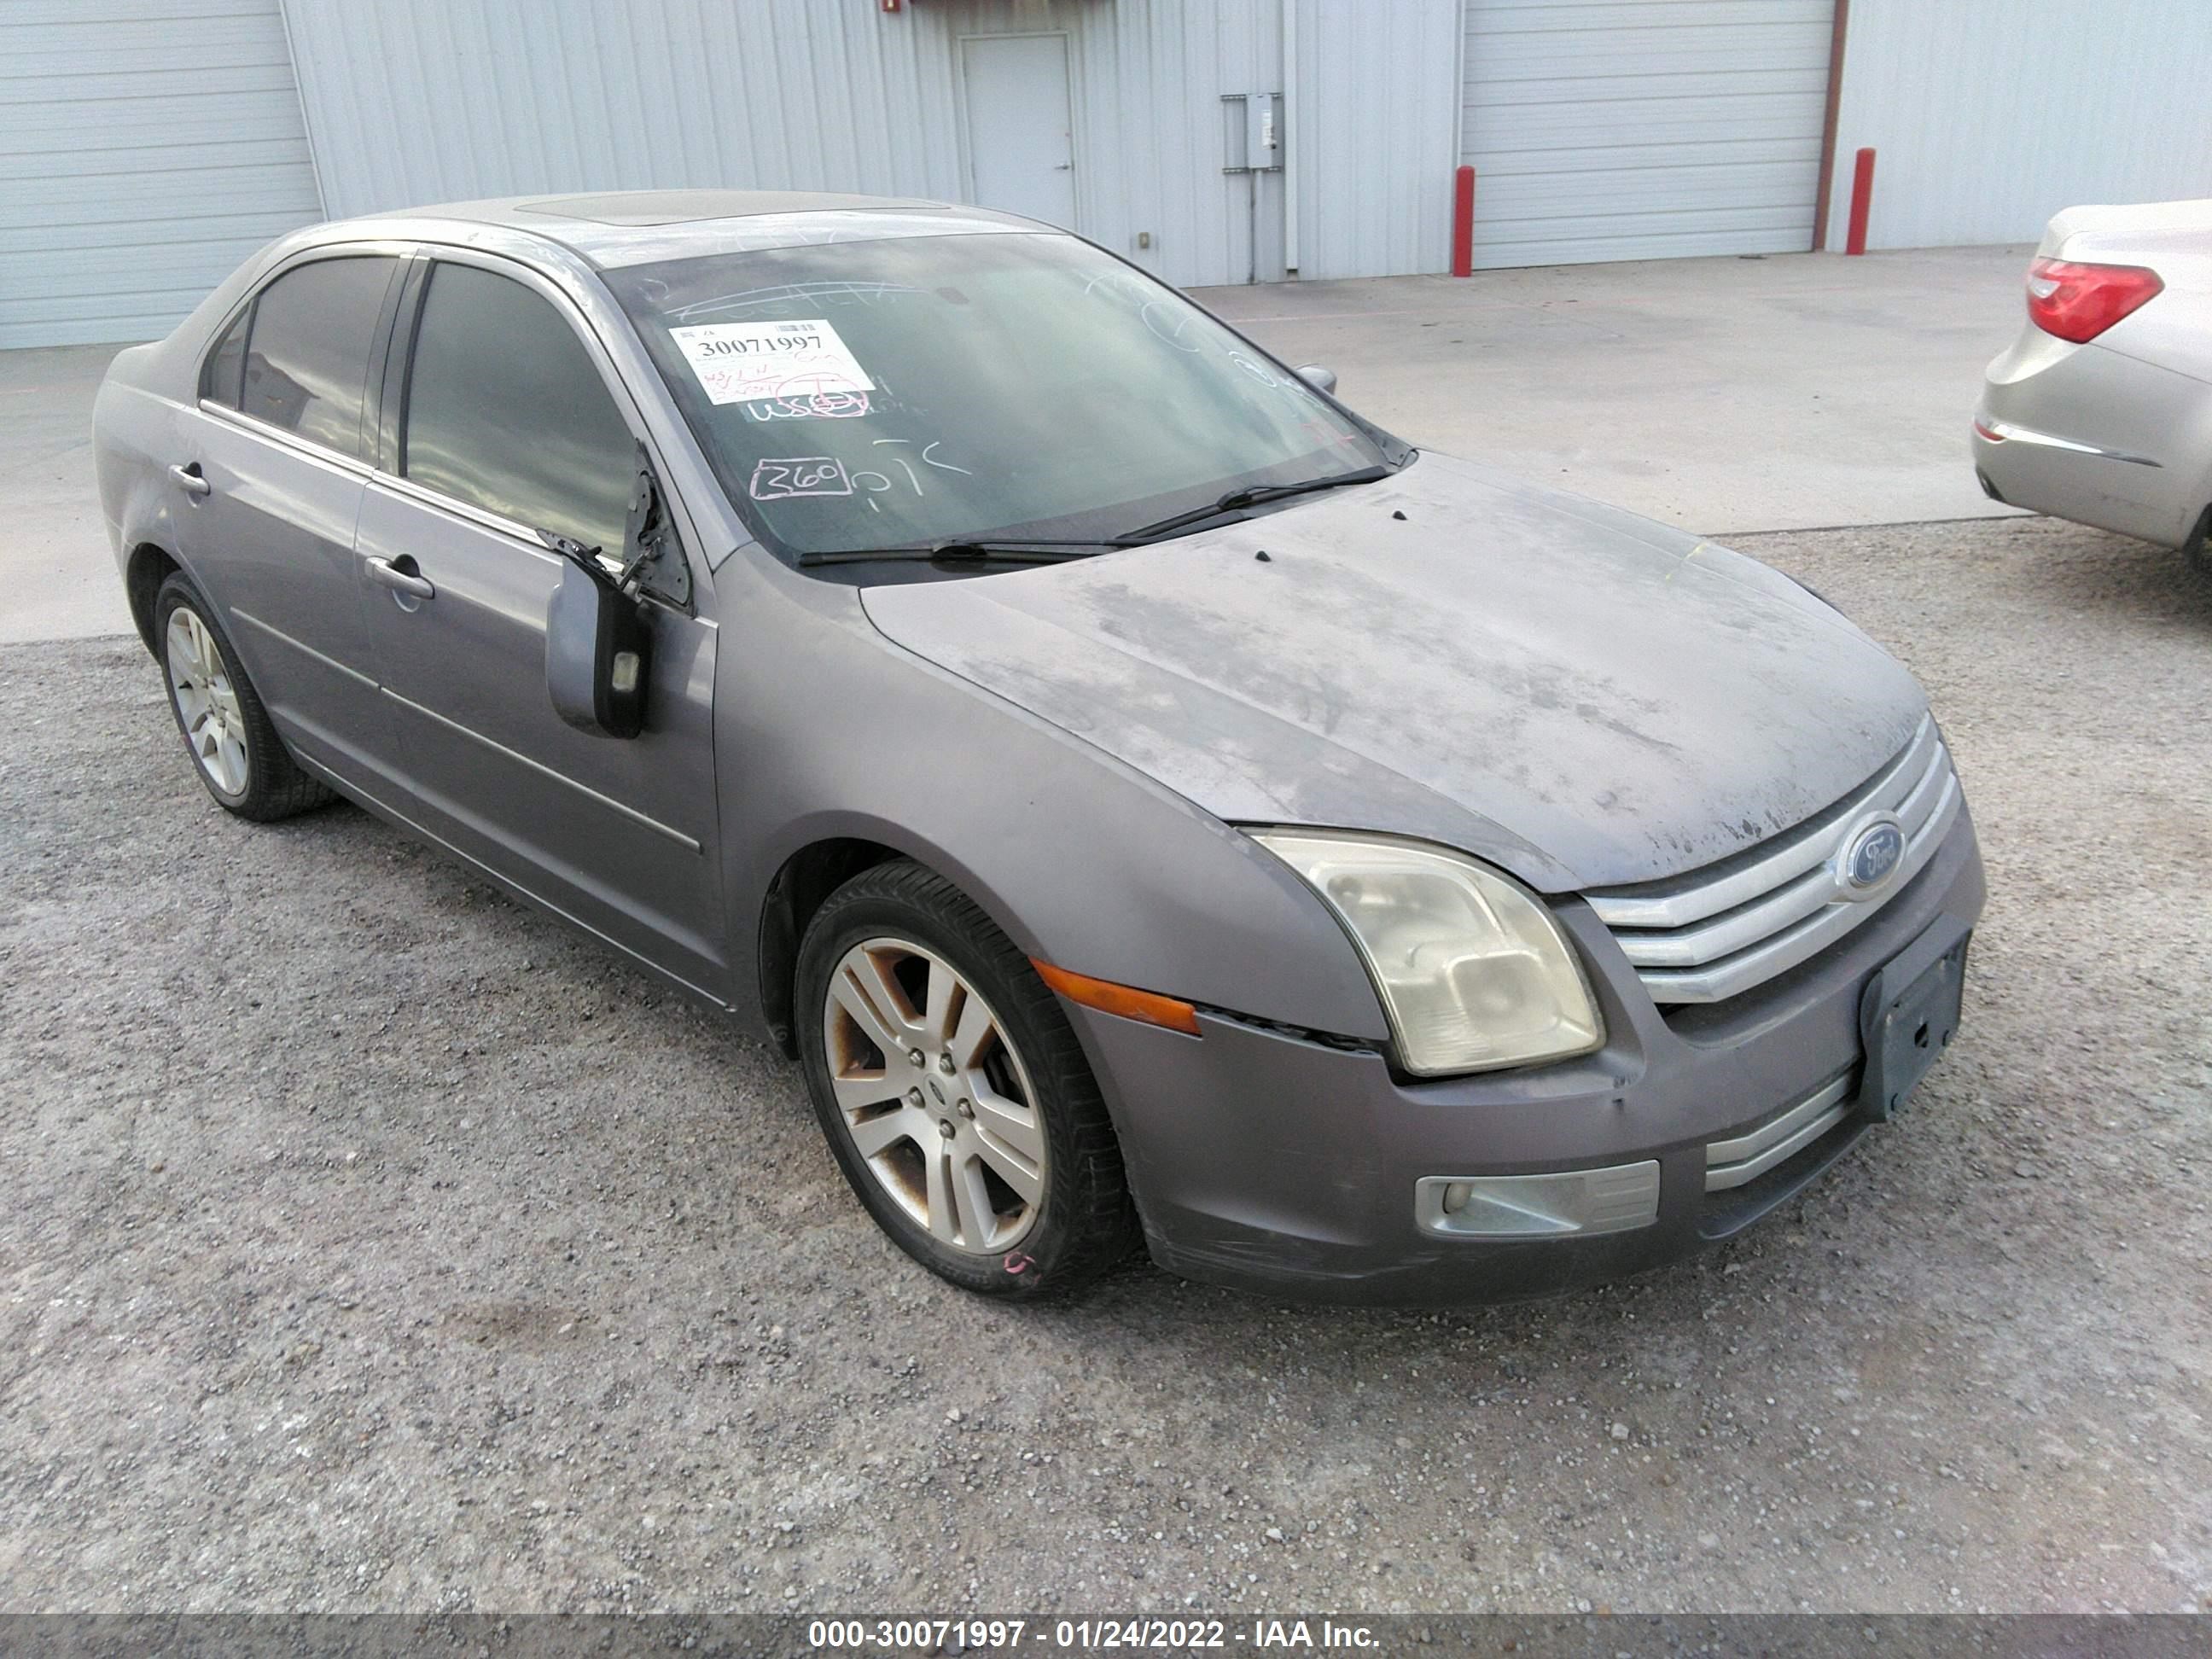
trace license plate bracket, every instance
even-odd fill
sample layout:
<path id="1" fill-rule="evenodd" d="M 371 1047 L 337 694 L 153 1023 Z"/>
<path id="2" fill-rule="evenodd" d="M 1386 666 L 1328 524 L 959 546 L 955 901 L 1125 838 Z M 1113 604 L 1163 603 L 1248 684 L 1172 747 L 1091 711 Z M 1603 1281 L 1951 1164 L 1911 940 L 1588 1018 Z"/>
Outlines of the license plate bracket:
<path id="1" fill-rule="evenodd" d="M 1887 1121 L 1904 1110 L 1918 1085 L 1954 1036 L 1960 1018 L 1964 972 L 1972 930 L 1968 924 L 1947 915 L 1871 977 L 1862 997 L 1860 1022 L 1866 1062 L 1860 1096 L 1863 1115 L 1875 1121 Z"/>

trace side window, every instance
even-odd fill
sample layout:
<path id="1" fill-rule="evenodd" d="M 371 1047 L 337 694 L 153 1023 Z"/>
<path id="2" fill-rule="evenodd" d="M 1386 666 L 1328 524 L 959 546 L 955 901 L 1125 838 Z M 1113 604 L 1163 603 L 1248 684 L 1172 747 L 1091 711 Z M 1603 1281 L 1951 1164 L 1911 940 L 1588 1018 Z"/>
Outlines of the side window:
<path id="1" fill-rule="evenodd" d="M 262 291 L 253 306 L 243 376 L 242 412 L 349 456 L 364 454 L 361 429 L 369 356 L 386 291 L 398 262 L 392 258 L 356 256 L 327 259 L 294 268 Z"/>
<path id="2" fill-rule="evenodd" d="M 618 556 L 623 545 L 629 498 L 636 468 L 635 440 L 580 338 L 552 304 L 517 281 L 472 266 L 440 262 L 433 270 L 417 324 L 403 429 L 403 473 L 419 484 L 536 529 L 555 532 Z"/>
<path id="3" fill-rule="evenodd" d="M 234 410 L 240 406 L 246 332 L 252 314 L 250 307 L 241 309 L 204 360 L 198 395 Z"/>

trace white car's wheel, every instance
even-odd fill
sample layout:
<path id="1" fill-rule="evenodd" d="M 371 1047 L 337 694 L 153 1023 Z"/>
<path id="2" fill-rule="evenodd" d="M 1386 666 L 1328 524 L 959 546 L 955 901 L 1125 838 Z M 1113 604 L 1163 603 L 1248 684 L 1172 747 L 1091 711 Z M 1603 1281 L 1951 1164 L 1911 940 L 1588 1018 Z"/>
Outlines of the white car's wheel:
<path id="1" fill-rule="evenodd" d="M 2200 517 L 2193 532 L 2182 548 L 2185 559 L 2191 571 L 2200 580 L 2212 582 L 2212 507 Z"/>

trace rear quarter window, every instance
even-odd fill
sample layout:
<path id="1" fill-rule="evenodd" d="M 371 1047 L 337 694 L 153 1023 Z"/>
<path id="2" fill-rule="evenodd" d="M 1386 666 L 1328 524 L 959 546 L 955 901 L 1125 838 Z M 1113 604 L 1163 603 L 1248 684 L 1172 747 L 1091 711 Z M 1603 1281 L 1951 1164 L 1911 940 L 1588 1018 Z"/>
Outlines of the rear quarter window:
<path id="1" fill-rule="evenodd" d="M 251 319 L 251 307 L 241 309 L 222 335 L 203 364 L 198 392 L 201 398 L 235 410 L 240 405 L 247 331 Z"/>

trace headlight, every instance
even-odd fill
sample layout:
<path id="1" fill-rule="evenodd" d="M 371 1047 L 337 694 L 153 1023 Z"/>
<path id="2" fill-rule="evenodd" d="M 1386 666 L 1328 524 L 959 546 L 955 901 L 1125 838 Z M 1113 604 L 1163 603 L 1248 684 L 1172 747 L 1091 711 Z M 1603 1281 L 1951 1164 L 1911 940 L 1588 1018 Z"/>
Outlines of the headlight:
<path id="1" fill-rule="evenodd" d="M 1575 953 L 1549 913 L 1534 896 L 1502 873 L 1444 849 L 1384 837 L 1313 831 L 1268 830 L 1253 837 L 1296 869 L 1340 917 L 1359 949 L 1387 1012 L 1404 1069 L 1422 1076 L 1486 1070 L 1591 1052 L 1604 1042 L 1604 1027 Z"/>

